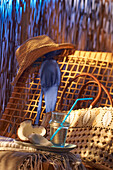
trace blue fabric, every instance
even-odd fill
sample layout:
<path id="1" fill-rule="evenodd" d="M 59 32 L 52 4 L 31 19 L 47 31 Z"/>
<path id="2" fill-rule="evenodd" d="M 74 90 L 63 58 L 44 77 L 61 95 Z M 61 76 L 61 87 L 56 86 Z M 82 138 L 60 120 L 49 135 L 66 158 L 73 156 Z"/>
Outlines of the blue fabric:
<path id="1" fill-rule="evenodd" d="M 46 106 L 46 112 L 54 111 L 57 99 L 58 86 L 60 85 L 60 80 L 61 76 L 60 69 L 57 62 L 55 61 L 57 60 L 50 59 L 48 60 L 46 60 L 42 63 L 40 71 L 41 90 L 41 91 L 38 107 L 37 111 L 37 115 L 36 119 L 35 124 L 38 124 L 40 117 L 42 101 L 42 97 L 44 93 L 45 104 Z"/>

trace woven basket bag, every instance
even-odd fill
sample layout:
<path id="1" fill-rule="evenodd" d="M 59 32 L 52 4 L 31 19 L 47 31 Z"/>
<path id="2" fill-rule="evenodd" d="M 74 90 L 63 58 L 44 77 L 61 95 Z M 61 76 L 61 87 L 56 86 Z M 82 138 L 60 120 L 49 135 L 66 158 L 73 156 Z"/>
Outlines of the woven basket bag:
<path id="1" fill-rule="evenodd" d="M 82 77 L 86 75 L 91 77 L 95 80 L 93 81 L 89 81 L 81 87 L 78 97 L 79 98 L 81 98 L 81 96 L 85 88 L 89 85 L 93 83 L 94 84 L 98 84 L 99 88 L 99 92 L 98 94 L 92 103 L 91 103 L 89 108 L 72 110 L 71 115 L 71 125 L 69 131 L 68 130 L 67 141 L 69 143 L 73 143 L 77 145 L 77 148 L 76 148 L 72 151 L 77 154 L 80 154 L 83 161 L 88 164 L 95 168 L 107 170 L 112 170 L 113 168 L 113 106 L 112 99 L 107 89 L 100 83 L 98 81 L 93 75 L 87 73 L 83 73 L 78 75 L 69 82 L 65 88 L 62 94 L 61 101 L 61 105 L 60 105 L 62 108 L 63 98 L 67 89 L 73 81 L 75 81 L 77 78 Z M 111 105 L 111 107 L 99 107 L 93 108 L 98 101 L 101 96 L 100 94 L 101 92 L 100 85 L 107 95 Z M 81 107 L 79 102 L 77 107 Z"/>
<path id="2" fill-rule="evenodd" d="M 26 119 L 31 119 L 33 123 L 35 122 L 39 100 L 41 89 L 39 74 L 39 70 L 43 61 L 45 60 L 45 56 L 41 56 L 40 60 L 37 60 L 25 70 L 14 86 L 14 89 L 11 95 L 7 105 L 2 116 L 0 120 L 0 135 L 9 137 L 13 138 L 17 138 L 17 130 L 21 122 Z M 113 55 L 112 53 L 84 51 L 72 51 L 64 50 L 63 54 L 55 56 L 54 58 L 57 62 L 60 68 L 61 72 L 61 83 L 59 87 L 56 106 L 56 111 L 60 110 L 61 97 L 64 90 L 66 86 L 70 81 L 70 79 L 74 78 L 77 74 L 86 73 L 91 73 L 107 88 L 113 98 Z M 83 77 L 79 77 L 74 83 L 73 81 L 69 88 L 69 91 L 65 93 L 62 106 L 64 111 L 68 111 L 71 107 L 78 96 L 80 89 L 84 84 L 92 79 L 88 76 Z M 97 84 L 89 84 L 84 90 L 81 97 L 95 97 L 97 94 L 99 89 Z M 44 128 L 48 126 L 48 121 L 52 114 L 45 114 L 45 102 L 43 97 L 42 105 L 42 109 L 40 119 L 40 124 L 43 124 Z M 110 106 L 109 97 L 106 98 L 105 94 L 102 90 L 102 94 L 97 103 L 94 107 L 101 107 Z M 77 103 L 78 105 L 76 109 L 78 109 L 80 103 L 80 108 L 89 108 L 90 101 L 85 102 Z M 72 136 L 77 134 L 76 130 L 81 128 L 70 128 L 68 135 Z M 66 139 L 71 142 L 75 143 L 75 141 L 70 137 Z M 49 136 L 49 127 L 48 129 L 47 136 Z M 104 160 L 102 164 L 100 161 L 101 166 L 104 162 Z M 82 137 L 76 137 L 79 139 Z M 97 165 L 97 161 L 94 166 Z M 76 152 L 78 151 L 73 151 Z"/>

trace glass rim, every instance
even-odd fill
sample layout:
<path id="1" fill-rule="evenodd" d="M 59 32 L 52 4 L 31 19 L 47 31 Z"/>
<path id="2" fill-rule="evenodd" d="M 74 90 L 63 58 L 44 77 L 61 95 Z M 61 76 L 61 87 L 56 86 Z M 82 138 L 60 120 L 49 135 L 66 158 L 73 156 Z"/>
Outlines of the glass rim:
<path id="1" fill-rule="evenodd" d="M 53 111 L 52 114 L 54 114 L 59 115 L 57 114 L 62 115 L 67 115 L 67 113 L 65 112 L 61 112 Z"/>

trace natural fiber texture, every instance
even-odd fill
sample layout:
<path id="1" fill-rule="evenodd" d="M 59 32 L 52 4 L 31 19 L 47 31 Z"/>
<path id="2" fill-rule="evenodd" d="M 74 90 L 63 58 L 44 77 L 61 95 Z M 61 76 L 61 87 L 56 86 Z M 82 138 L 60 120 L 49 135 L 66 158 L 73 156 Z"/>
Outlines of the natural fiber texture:
<path id="1" fill-rule="evenodd" d="M 83 161 L 84 162 L 94 168 L 107 170 L 112 170 L 113 168 L 113 108 L 111 107 L 98 107 L 100 108 L 86 109 L 82 109 L 76 110 L 71 112 L 70 119 L 71 125 L 68 131 L 66 143 L 72 143 L 77 145 L 77 148 L 73 149 L 71 153 L 80 154 Z M 47 123 L 50 119 L 49 113 L 47 117 L 46 115 L 41 125 L 46 125 L 48 137 L 47 135 L 48 140 L 50 138 L 50 134 L 49 123 L 47 125 Z"/>
<path id="2" fill-rule="evenodd" d="M 36 61 L 24 71 L 14 87 L 14 90 L 3 115 L 0 121 L 0 130 L 1 128 L 0 135 L 16 138 L 17 129 L 20 123 L 25 119 L 32 119 L 33 124 L 36 117 L 39 98 L 41 90 L 39 75 L 39 71 L 41 64 L 45 58 L 44 56 L 40 58 L 40 61 Z M 113 97 L 113 88 L 112 84 L 113 80 L 113 76 L 112 72 L 113 68 L 112 53 L 105 53 L 76 51 L 72 54 L 73 51 L 65 50 L 62 55 L 59 55 L 54 57 L 59 65 L 61 72 L 61 83 L 58 92 L 56 108 L 56 111 L 60 110 L 61 97 L 64 89 L 71 79 L 75 77 L 77 74 L 84 73 L 90 73 L 94 75 L 108 90 Z M 72 83 L 66 92 L 63 98 L 62 110 L 67 111 L 69 110 L 77 97 L 81 87 L 87 82 L 93 79 L 88 76 L 86 77 L 79 77 L 76 81 Z M 81 97 L 91 97 L 95 98 L 98 93 L 98 87 L 95 83 L 89 85 L 84 91 Z M 102 91 L 101 97 L 96 105 L 96 107 L 110 106 L 111 105 L 107 97 L 106 92 Z M 67 138 L 69 143 L 73 143 L 78 145 L 80 137 L 78 132 L 77 140 L 75 143 L 75 139 L 76 132 L 74 128 L 71 133 L 71 128 L 69 134 L 68 132 L 69 137 Z M 40 119 L 40 124 L 41 122 L 45 124 L 43 118 L 45 114 L 45 103 L 43 99 L 42 104 L 42 109 Z M 92 101 L 86 102 L 80 102 L 80 107 L 88 108 Z M 101 127 L 97 127 L 99 132 L 105 133 L 105 128 L 101 130 Z M 80 128 L 76 128 L 77 131 L 81 129 L 81 133 L 85 134 L 84 133 L 84 129 Z M 87 131 L 86 135 L 88 136 L 89 130 L 85 127 Z M 88 140 L 92 138 L 91 134 Z M 94 147 L 92 151 L 95 151 Z M 93 167 L 96 167 L 95 163 Z M 49 131 L 47 135 L 49 136 Z M 102 165 L 102 162 L 99 163 Z M 80 145 L 80 149 L 82 149 L 81 147 Z M 86 142 L 86 140 L 83 141 Z M 73 131 L 73 136 L 72 133 Z M 84 139 L 84 134 L 83 138 Z M 72 138 L 71 137 L 72 134 Z"/>
<path id="3" fill-rule="evenodd" d="M 110 101 L 111 107 L 103 107 L 93 108 L 93 109 L 90 107 L 86 109 L 81 109 L 73 111 L 70 114 L 70 124 L 71 122 L 70 128 L 68 132 L 67 138 L 67 142 L 70 143 L 77 144 L 77 148 L 75 148 L 72 152 L 76 154 L 80 154 L 82 158 L 83 161 L 88 164 L 95 168 L 108 170 L 112 170 L 113 168 L 113 108 L 113 104 L 112 99 L 107 89 L 101 84 L 101 86 L 104 91 L 107 95 L 107 96 Z M 93 83 L 97 85 L 97 82 L 88 81 L 87 83 L 83 85 L 79 92 L 78 97 L 80 98 L 83 92 L 84 88 Z M 67 87 L 70 88 L 71 83 L 77 80 L 75 79 L 81 76 L 77 76 L 71 80 L 67 85 L 62 93 L 61 102 L 62 104 L 62 99 L 67 89 Z M 48 127 L 49 127 L 49 123 L 47 125 L 47 122 L 45 124 L 45 119 L 48 123 L 50 119 L 50 114 L 49 114 L 43 118 L 42 125 L 46 125 Z M 86 74 L 79 74 L 82 76 L 88 75 Z M 48 134 L 47 138 L 51 138 L 48 136 L 50 135 L 48 130 Z M 91 102 L 91 106 L 95 107 L 94 106 Z"/>
<path id="4" fill-rule="evenodd" d="M 103 89 L 107 94 L 107 95 L 110 100 L 111 107 L 100 107 L 92 109 L 92 107 L 90 107 L 86 109 L 81 109 L 73 111 L 72 111 L 70 116 L 71 122 L 71 129 L 68 133 L 67 140 L 68 143 L 72 142 L 77 144 L 77 148 L 73 150 L 73 153 L 79 153 L 84 161 L 99 169 L 112 170 L 113 168 L 113 106 L 112 98 L 106 88 L 102 85 L 101 86 Z M 76 77 L 72 79 L 68 85 L 65 88 L 62 94 L 61 103 L 64 94 L 67 89 L 73 81 L 75 81 L 78 76 L 76 76 Z M 83 94 L 84 87 L 86 87 L 92 82 L 87 82 L 87 83 L 83 85 L 79 93 L 78 97 L 81 97 L 82 92 Z M 94 107 L 94 105 L 93 104 L 89 105 Z M 80 74 L 81 77 L 84 74 Z"/>
<path id="5" fill-rule="evenodd" d="M 1 170 L 7 169 L 8 170 L 23 170 L 27 169 L 38 170 L 45 170 L 45 169 L 49 170 L 50 168 L 53 170 L 86 170 L 86 169 L 83 164 L 82 165 L 79 155 L 78 157 L 71 153 L 67 154 L 63 154 L 61 155 L 53 153 L 45 152 L 40 151 L 36 153 L 23 152 L 11 151 L 0 151 L 0 166 Z"/>
<path id="6" fill-rule="evenodd" d="M 66 153 L 54 153 L 42 151 L 40 151 L 34 148 L 20 144 L 16 144 L 14 140 L 10 138 L 8 138 L 0 137 L 0 169 L 3 170 L 5 169 L 10 170 L 14 169 L 12 170 L 29 169 L 40 170 L 44 170 L 44 167 L 49 170 L 49 166 L 54 167 L 51 169 L 58 170 L 86 170 L 86 169 L 82 163 L 79 155 L 76 155 L 70 152 Z M 45 162 L 45 166 L 44 164 Z"/>
<path id="7" fill-rule="evenodd" d="M 90 2 L 87 0 L 34 0 L 36 1 L 30 0 L 19 1 L 9 0 L 11 1 L 5 0 L 1 0 L 1 28 L 0 51 L 1 55 L 0 62 L 0 105 L 3 112 L 6 107 L 10 97 L 13 89 L 11 83 L 14 79 L 18 71 L 18 63 L 16 59 L 15 52 L 18 47 L 29 38 L 36 36 L 45 34 L 51 37 L 55 42 L 60 43 L 68 42 L 76 44 L 76 49 L 79 50 L 113 52 L 113 19 L 113 12 L 112 14 L 113 9 L 112 0 L 90 0 Z"/>
<path id="8" fill-rule="evenodd" d="M 17 83 L 11 96 L 7 106 L 2 117 L 0 121 L 0 127 L 1 131 L 0 134 L 3 135 L 11 137 L 11 136 L 15 138 L 16 136 L 16 132 L 19 125 L 24 119 L 32 119 L 33 124 L 34 122 L 36 117 L 39 98 L 41 90 L 39 75 L 39 70 L 42 62 L 45 58 L 44 56 L 39 59 L 41 60 L 35 62 L 24 71 Z M 78 74 L 83 73 L 90 73 L 94 75 L 108 90 L 110 93 L 112 97 L 113 95 L 113 88 L 112 84 L 113 80 L 113 76 L 112 72 L 113 68 L 112 53 L 103 53 L 75 51 L 74 55 L 69 55 L 70 51 L 68 50 L 69 51 L 64 51 L 64 53 L 55 57 L 54 57 L 59 65 L 61 72 L 61 83 L 58 92 L 57 102 L 56 106 L 56 110 L 60 109 L 61 96 L 63 92 L 63 90 L 69 81 L 73 78 Z M 66 92 L 63 98 L 62 110 L 69 110 L 77 97 L 80 89 L 82 86 L 84 84 L 90 80 L 92 81 L 92 78 L 88 77 L 81 77 L 71 84 L 69 89 Z M 81 97 L 95 97 L 98 93 L 98 86 L 95 84 L 90 84 L 84 91 L 84 92 Z M 110 99 L 106 98 L 106 95 L 103 90 L 102 93 L 101 97 L 99 101 L 96 105 L 96 107 L 102 106 L 110 106 L 109 100 Z M 43 117 L 44 114 L 45 116 L 45 103 L 43 99 L 42 104 L 42 109 L 40 118 L 40 122 L 42 121 Z M 84 107 L 88 108 L 90 104 L 90 100 L 89 102 L 81 102 L 80 107 Z"/>
<path id="9" fill-rule="evenodd" d="M 0 169 L 3 170 L 7 169 L 8 170 L 20 170 L 29 169 L 29 168 L 33 169 L 33 166 L 35 170 L 36 168 L 36 162 L 35 164 L 37 157 L 38 156 L 34 153 L 31 154 L 31 153 L 12 151 L 0 151 Z"/>
<path id="10" fill-rule="evenodd" d="M 97 84 L 97 82 L 95 81 L 88 81 L 87 83 L 83 85 L 79 92 L 78 97 L 79 98 L 81 98 L 82 92 L 83 94 L 84 88 L 86 88 L 88 85 L 93 84 Z M 110 94 L 103 84 L 101 83 L 100 82 L 101 87 L 104 91 L 106 94 L 107 95 L 112 107 L 113 107 L 113 102 L 112 98 Z M 77 105 L 78 108 L 80 108 L 80 102 L 78 102 Z M 97 99 L 95 99 L 96 101 L 97 103 Z M 95 104 L 94 101 L 93 103 Z M 100 97 L 100 96 L 99 95 L 99 97 Z"/>
<path id="11" fill-rule="evenodd" d="M 63 98 L 65 94 L 68 87 L 70 87 L 71 83 L 72 83 L 78 79 L 78 78 L 82 77 L 86 77 L 87 76 L 94 79 L 96 83 L 98 86 L 98 93 L 94 100 L 90 105 L 91 109 L 94 105 L 95 106 L 99 99 L 101 94 L 101 85 L 99 81 L 96 77 L 89 73 L 82 73 L 77 75 L 72 79 L 71 80 L 67 85 L 63 91 L 61 98 L 60 109 L 61 110 L 62 110 Z M 81 95 L 81 90 L 80 93 Z M 79 98 L 81 98 L 80 96 Z M 79 97 L 79 94 L 78 95 Z"/>
<path id="12" fill-rule="evenodd" d="M 72 49 L 76 47 L 72 44 L 66 43 L 58 44 L 54 42 L 51 38 L 46 35 L 42 35 L 40 36 L 34 37 L 30 39 L 29 39 L 20 46 L 16 51 L 16 57 L 19 64 L 19 69 L 17 74 L 12 84 L 14 85 L 17 81 L 25 69 L 29 66 L 39 58 L 48 53 L 51 52 L 63 49 Z"/>

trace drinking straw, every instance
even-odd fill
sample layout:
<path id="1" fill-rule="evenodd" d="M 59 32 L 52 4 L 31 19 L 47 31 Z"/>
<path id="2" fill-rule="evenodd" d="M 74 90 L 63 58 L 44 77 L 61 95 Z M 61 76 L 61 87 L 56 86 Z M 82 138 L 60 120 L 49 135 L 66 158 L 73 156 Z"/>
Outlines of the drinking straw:
<path id="1" fill-rule="evenodd" d="M 76 99 L 76 100 L 72 106 L 68 113 L 64 119 L 61 123 L 60 125 L 61 125 L 55 132 L 50 139 L 50 142 L 58 132 L 63 126 L 63 124 L 71 112 L 74 107 L 78 101 L 83 100 L 92 100 L 94 98 L 80 98 Z"/>

